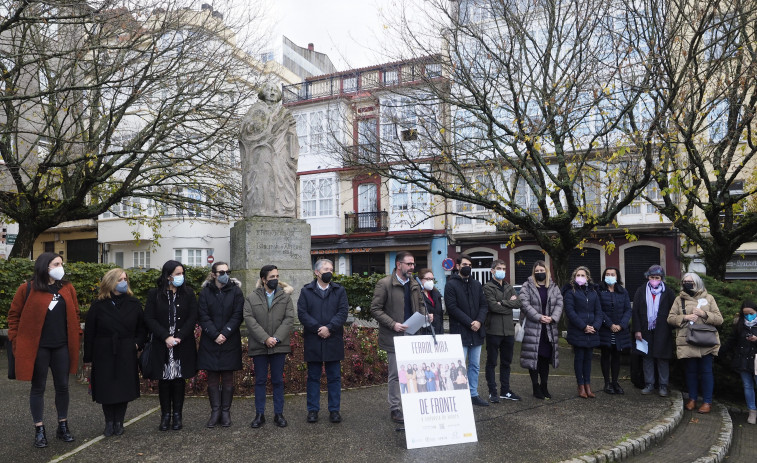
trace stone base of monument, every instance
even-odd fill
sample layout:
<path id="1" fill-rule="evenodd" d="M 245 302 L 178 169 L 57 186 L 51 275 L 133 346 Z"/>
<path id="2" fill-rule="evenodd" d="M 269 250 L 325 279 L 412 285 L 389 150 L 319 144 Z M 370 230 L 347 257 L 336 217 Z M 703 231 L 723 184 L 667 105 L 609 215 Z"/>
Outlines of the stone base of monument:
<path id="1" fill-rule="evenodd" d="M 311 261 L 311 227 L 306 221 L 292 218 L 283 218 L 258 216 L 246 218 L 235 223 L 231 230 L 231 267 L 234 277 L 240 280 L 245 297 L 254 290 L 259 279 L 261 267 L 268 264 L 277 265 L 281 281 L 294 287 L 295 291 L 292 296 L 295 309 L 301 288 L 314 279 Z"/>

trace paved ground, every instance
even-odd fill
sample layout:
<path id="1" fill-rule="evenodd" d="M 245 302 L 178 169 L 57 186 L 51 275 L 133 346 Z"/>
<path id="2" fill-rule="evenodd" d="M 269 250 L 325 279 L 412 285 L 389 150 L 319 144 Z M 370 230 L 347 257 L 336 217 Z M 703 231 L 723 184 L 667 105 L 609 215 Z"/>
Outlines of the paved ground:
<path id="1" fill-rule="evenodd" d="M 757 425 L 751 425 L 746 422 L 748 414 L 745 410 L 736 412 L 732 411 L 731 415 L 733 427 L 733 437 L 729 453 L 726 461 L 730 463 L 753 463 L 757 461 Z"/>
<path id="2" fill-rule="evenodd" d="M 622 396 L 609 396 L 599 391 L 595 400 L 577 398 L 570 350 L 561 348 L 562 366 L 551 374 L 550 389 L 554 397 L 551 401 L 536 400 L 530 396 L 530 382 L 526 371 L 517 366 L 511 379 L 512 388 L 525 399 L 520 402 L 507 401 L 484 408 L 474 407 L 478 437 L 477 443 L 412 450 L 406 450 L 404 436 L 389 419 L 384 386 L 342 392 L 343 423 L 335 425 L 324 420 L 314 425 L 305 422 L 305 396 L 287 396 L 285 414 L 291 425 L 283 429 L 273 426 L 269 410 L 267 424 L 257 431 L 248 427 L 254 413 L 252 398 L 235 398 L 232 410 L 233 425 L 229 428 L 205 429 L 204 425 L 209 411 L 207 399 L 187 398 L 184 414 L 185 430 L 161 432 L 156 429 L 159 419 L 157 396 L 147 396 L 131 403 L 127 412 L 127 432 L 120 438 L 101 438 L 103 422 L 100 406 L 90 400 L 86 386 L 72 381 L 69 420 L 77 442 L 66 444 L 54 439 L 54 426 L 48 429 L 50 445 L 47 449 L 33 449 L 33 430 L 28 405 L 29 382 L 7 381 L 5 351 L 0 352 L 0 408 L 4 416 L 0 423 L 0 442 L 3 461 L 51 461 L 66 455 L 65 461 L 98 462 L 116 459 L 120 462 L 195 461 L 221 458 L 233 461 L 261 460 L 308 462 L 339 461 L 467 461 L 554 462 L 582 455 L 637 435 L 669 411 L 673 399 L 642 395 L 626 380 L 620 381 L 627 393 Z M 52 381 L 50 377 L 46 399 L 46 416 L 51 424 L 54 416 Z M 601 373 L 596 358 L 593 373 L 595 390 L 601 390 Z M 482 368 L 480 389 L 482 396 L 487 392 Z"/>

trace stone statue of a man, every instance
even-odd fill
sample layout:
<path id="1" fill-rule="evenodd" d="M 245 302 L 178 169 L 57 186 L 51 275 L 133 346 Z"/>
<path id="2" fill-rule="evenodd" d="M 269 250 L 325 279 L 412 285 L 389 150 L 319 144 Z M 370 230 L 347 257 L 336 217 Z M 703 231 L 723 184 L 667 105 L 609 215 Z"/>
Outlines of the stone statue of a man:
<path id="1" fill-rule="evenodd" d="M 242 167 L 243 196 L 242 201 L 244 216 L 296 217 L 296 174 L 299 149 L 295 120 L 289 111 L 280 104 L 281 92 L 275 84 L 267 83 L 260 89 L 258 102 L 254 104 L 242 120 L 240 138 L 240 151 Z"/>

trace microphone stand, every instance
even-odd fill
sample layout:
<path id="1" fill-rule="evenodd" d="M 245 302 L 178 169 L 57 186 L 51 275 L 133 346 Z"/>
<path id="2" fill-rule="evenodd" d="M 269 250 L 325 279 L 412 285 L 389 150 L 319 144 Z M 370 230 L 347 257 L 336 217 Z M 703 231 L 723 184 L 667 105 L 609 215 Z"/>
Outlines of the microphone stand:
<path id="1" fill-rule="evenodd" d="M 433 341 L 436 346 L 438 344 L 434 328 L 429 319 L 428 314 L 428 310 L 425 310 L 425 317 L 426 323 L 430 329 Z M 419 284 L 421 288 L 421 291 L 423 291 L 423 285 L 420 280 L 418 276 L 415 276 L 416 280 Z M 425 300 L 424 302 L 424 307 L 425 305 Z"/>

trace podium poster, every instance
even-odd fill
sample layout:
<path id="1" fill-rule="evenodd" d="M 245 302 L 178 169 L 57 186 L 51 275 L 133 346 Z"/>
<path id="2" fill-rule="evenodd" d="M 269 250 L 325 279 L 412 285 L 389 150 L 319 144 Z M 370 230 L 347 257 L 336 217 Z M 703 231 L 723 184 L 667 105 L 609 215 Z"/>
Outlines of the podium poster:
<path id="1" fill-rule="evenodd" d="M 436 345 L 431 335 L 399 336 L 394 338 L 396 358 L 400 384 L 407 448 L 420 448 L 477 441 L 477 436 L 471 398 L 468 386 L 466 365 L 460 336 L 456 335 L 438 335 Z"/>

